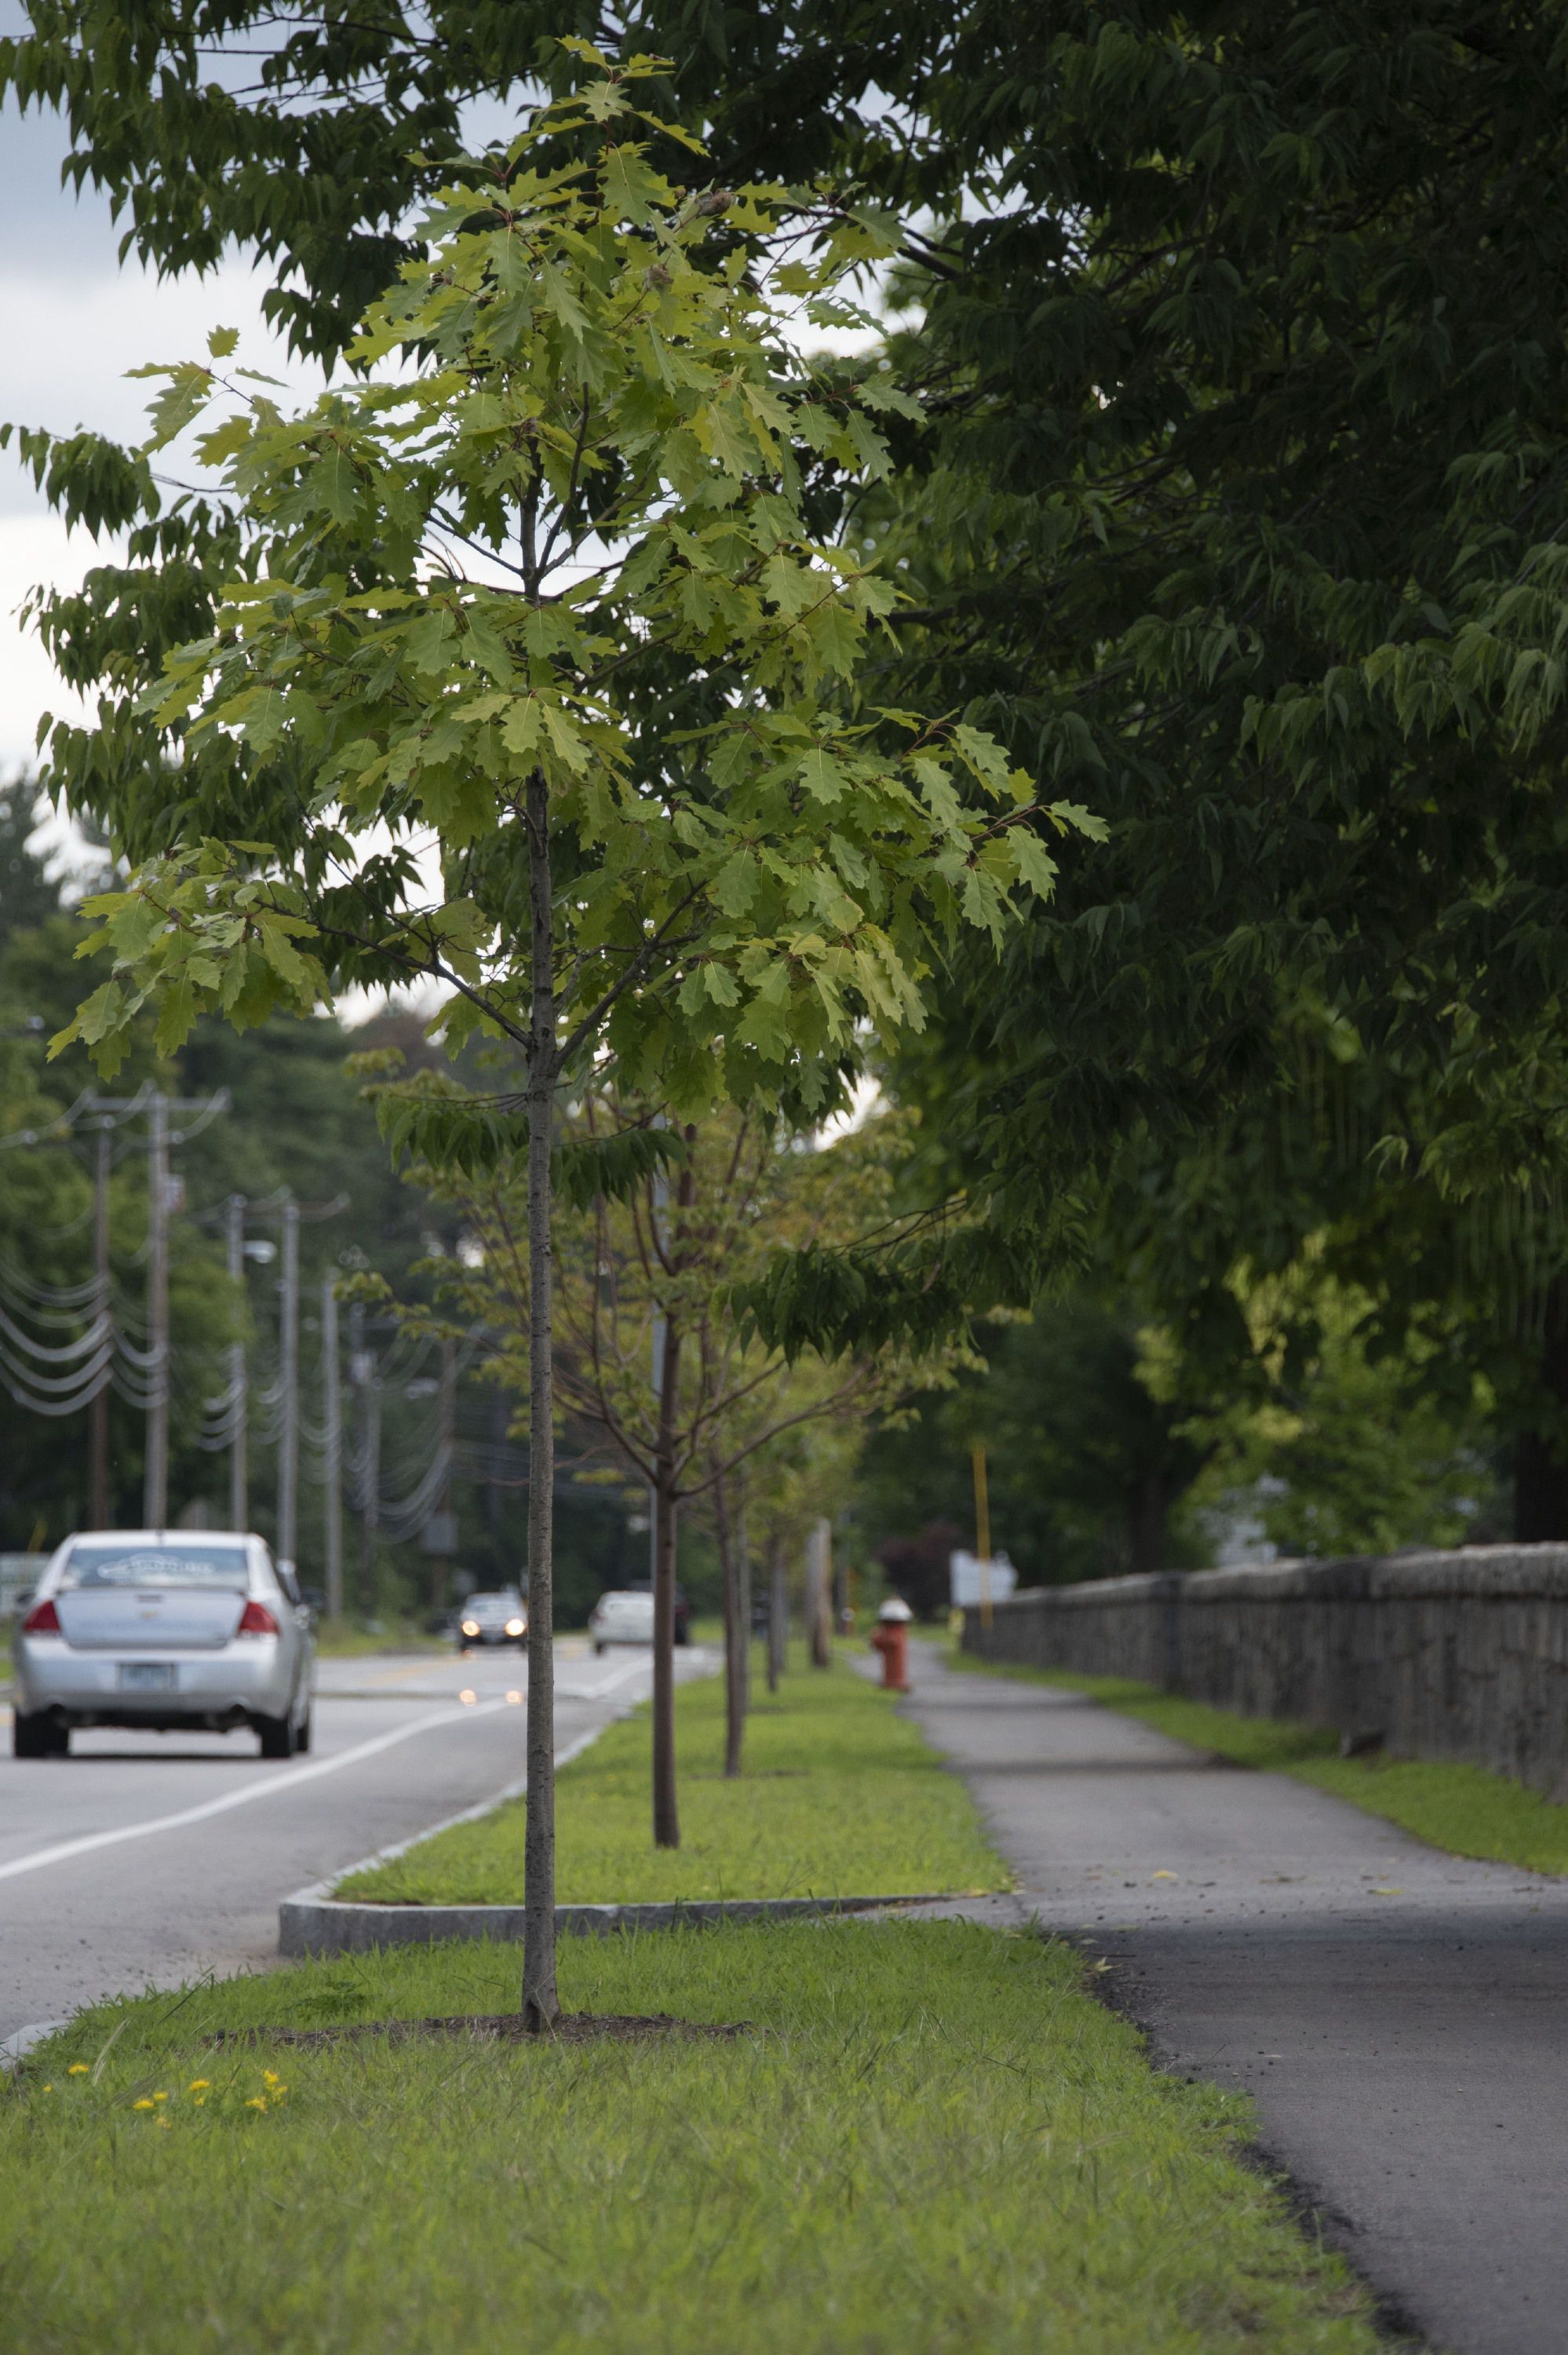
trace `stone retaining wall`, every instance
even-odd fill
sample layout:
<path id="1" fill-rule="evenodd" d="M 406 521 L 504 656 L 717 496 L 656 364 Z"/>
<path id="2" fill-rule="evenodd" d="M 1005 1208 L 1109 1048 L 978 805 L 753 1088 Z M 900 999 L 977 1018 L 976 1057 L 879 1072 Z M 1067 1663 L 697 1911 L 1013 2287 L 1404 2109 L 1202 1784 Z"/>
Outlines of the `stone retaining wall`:
<path id="1" fill-rule="evenodd" d="M 1568 1544 L 1483 1547 L 1121 1579 L 1027 1591 L 993 1604 L 991 1628 L 980 1627 L 979 1608 L 966 1610 L 962 1646 L 983 1659 L 1137 1678 L 1242 1714 L 1297 1719 L 1339 1731 L 1348 1744 L 1381 1741 L 1393 1754 L 1464 1760 L 1507 1773 L 1545 1791 L 1568 1797 Z"/>

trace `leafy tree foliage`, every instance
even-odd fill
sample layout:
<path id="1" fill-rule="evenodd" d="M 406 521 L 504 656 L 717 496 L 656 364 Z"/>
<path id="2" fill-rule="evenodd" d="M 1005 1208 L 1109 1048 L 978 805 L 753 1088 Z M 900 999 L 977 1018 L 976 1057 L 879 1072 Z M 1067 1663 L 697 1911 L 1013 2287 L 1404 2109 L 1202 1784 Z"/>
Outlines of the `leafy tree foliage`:
<path id="1" fill-rule="evenodd" d="M 970 1449 L 978 1442 L 986 1445 L 993 1542 L 1010 1554 L 1026 1584 L 1051 1583 L 1198 1564 L 1202 1540 L 1172 1518 L 1214 1443 L 1184 1431 L 1191 1401 L 1158 1399 L 1141 1374 L 1139 1317 L 1127 1303 L 1111 1304 L 1086 1290 L 1062 1299 L 1043 1301 L 1026 1320 L 980 1327 L 982 1370 L 959 1379 L 949 1394 L 925 1401 L 916 1421 L 880 1432 L 869 1442 L 858 1486 L 858 1510 L 863 1534 L 906 1599 L 928 1614 L 947 1607 L 947 1556 L 954 1544 L 974 1546 Z"/>
<path id="2" fill-rule="evenodd" d="M 0 906 L 0 1546 L 48 1547 L 86 1519 L 89 1488 L 86 1407 L 70 1405 L 90 1376 L 96 1351 L 84 1345 L 101 1305 L 82 1293 L 92 1275 L 93 1143 L 70 1124 L 72 1104 L 92 1082 L 91 1068 L 79 1053 L 46 1071 L 45 1045 L 80 996 L 79 927 L 60 911 L 61 882 L 31 840 L 38 798 L 36 784 L 24 776 L 0 795 L 0 837 L 5 867 Z M 206 1393 L 218 1379 L 218 1354 L 235 1317 L 214 1241 L 177 1220 L 171 1241 L 170 1320 L 178 1377 L 171 1401 L 171 1479 L 177 1497 L 204 1492 L 211 1465 L 196 1444 Z M 146 1156 L 119 1136 L 109 1184 L 108 1221 L 115 1323 L 133 1347 L 144 1343 L 143 1275 L 147 1220 Z M 142 1518 L 143 1414 L 112 1390 L 107 1398 L 111 1513 L 134 1527 Z M 127 1046 L 133 1082 L 173 1076 L 154 1059 L 146 1025 Z"/>
<path id="3" fill-rule="evenodd" d="M 894 436 L 895 475 L 858 512 L 916 590 L 877 693 L 896 703 L 904 681 L 992 725 L 1028 766 L 1070 721 L 1112 837 L 1012 949 L 1005 986 L 959 964 L 941 1038 L 905 1078 L 949 1149 L 932 1187 L 967 1184 L 990 1202 L 992 1224 L 906 1241 L 896 1261 L 788 1268 L 766 1310 L 823 1333 L 948 1307 L 979 1280 L 1022 1304 L 1045 1262 L 1081 1261 L 1110 1203 L 1131 1256 L 1172 1241 L 1166 1305 L 1218 1337 L 1238 1253 L 1281 1267 L 1305 1235 L 1334 1230 L 1352 1273 L 1393 1202 L 1418 1242 L 1372 1291 L 1391 1327 L 1447 1320 L 1522 1433 L 1520 1527 L 1531 1536 L 1568 1531 L 1568 1349 L 1559 1206 L 1564 859 L 1560 818 L 1564 461 L 1562 312 L 1568 245 L 1561 10 L 1531 4 L 1482 16 L 1462 0 L 1322 5 L 938 6 L 927 0 L 840 9 L 806 0 L 739 9 L 657 0 L 627 15 L 636 38 L 677 48 L 683 102 L 706 108 L 719 173 L 825 170 L 934 224 L 905 243 L 909 362 L 925 398 Z M 411 151 L 445 152 L 469 99 L 506 97 L 539 67 L 547 11 L 359 8 L 349 21 L 190 0 L 105 12 L 92 0 L 30 0 L 31 36 L 0 56 L 15 88 L 70 112 L 80 165 L 124 201 L 132 240 L 160 263 L 211 257 L 226 237 L 257 238 L 278 267 L 277 313 L 310 349 L 336 349 L 426 171 Z M 222 527 L 187 514 L 143 533 L 129 584 L 110 574 L 49 623 L 77 674 L 188 634 Z M 118 521 L 131 495 L 131 462 L 87 442 L 37 454 L 68 506 Z M 1361 1156 L 1280 1144 L 1337 1079 L 1346 1040 L 1365 1081 Z M 85 800 L 106 800 L 124 756 L 122 720 L 96 740 L 57 740 L 53 758 Z M 277 43 L 250 90 L 213 75 L 205 46 Z M 1244 1182 L 1212 1184 L 1222 1139 Z"/>
<path id="4" fill-rule="evenodd" d="M 32 843 L 42 812 L 37 782 L 24 773 L 0 784 L 0 953 L 15 932 L 40 924 L 59 909 L 59 890 Z"/>

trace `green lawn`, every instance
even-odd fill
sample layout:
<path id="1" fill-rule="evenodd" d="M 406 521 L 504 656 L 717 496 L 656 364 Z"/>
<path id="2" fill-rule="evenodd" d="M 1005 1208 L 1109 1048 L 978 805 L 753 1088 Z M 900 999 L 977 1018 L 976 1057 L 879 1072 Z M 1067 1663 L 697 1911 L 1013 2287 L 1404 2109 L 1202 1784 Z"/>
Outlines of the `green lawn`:
<path id="1" fill-rule="evenodd" d="M 1568 1806 L 1552 1802 L 1512 1779 L 1479 1767 L 1453 1762 L 1400 1760 L 1376 1754 L 1342 1760 L 1336 1733 L 1290 1721 L 1244 1718 L 1127 1679 L 999 1667 L 954 1652 L 953 1664 L 980 1671 L 1031 1678 L 1085 1693 L 1177 1739 L 1246 1766 L 1290 1774 L 1393 1822 L 1434 1846 L 1458 1854 L 1550 1873 L 1568 1873 Z"/>
<path id="2" fill-rule="evenodd" d="M 569 2007 L 751 2023 L 731 2042 L 493 2047 L 446 2041 L 216 2050 L 202 2040 L 217 2027 L 300 2025 L 512 2008 L 517 1999 L 515 1950 L 444 1945 L 304 1966 L 87 2013 L 0 2083 L 0 2261 L 8 2346 L 52 2355 L 1378 2355 L 1366 2300 L 1340 2262 L 1298 2231 L 1277 2190 L 1238 2158 L 1251 2121 L 1240 2099 L 1151 2073 L 1134 2032 L 1086 1994 L 1070 1949 L 957 1924 L 824 1923 L 566 1942 L 562 1993 Z"/>
<path id="3" fill-rule="evenodd" d="M 434 1636 L 413 1625 L 389 1625 L 375 1635 L 350 1620 L 320 1620 L 315 1631 L 318 1656 L 323 1659 L 361 1657 L 407 1654 L 450 1655 L 453 1648 L 450 1640 Z"/>
<path id="4" fill-rule="evenodd" d="M 651 1841 L 649 1726 L 645 1709 L 611 1727 L 558 1778 L 557 1894 L 562 1902 L 990 1891 L 1009 1886 L 1008 1870 L 982 1836 L 965 1790 L 886 1697 L 841 1662 L 826 1672 L 807 1670 L 799 1651 L 777 1697 L 760 1691 L 747 1727 L 745 1776 L 733 1783 L 723 1778 L 723 1679 L 710 1677 L 678 1689 L 676 1723 L 683 1842 L 678 1851 L 655 1851 Z M 343 1881 L 338 1895 L 385 1902 L 521 1902 L 524 1812 L 519 1801 L 420 1843 L 402 1858 Z"/>

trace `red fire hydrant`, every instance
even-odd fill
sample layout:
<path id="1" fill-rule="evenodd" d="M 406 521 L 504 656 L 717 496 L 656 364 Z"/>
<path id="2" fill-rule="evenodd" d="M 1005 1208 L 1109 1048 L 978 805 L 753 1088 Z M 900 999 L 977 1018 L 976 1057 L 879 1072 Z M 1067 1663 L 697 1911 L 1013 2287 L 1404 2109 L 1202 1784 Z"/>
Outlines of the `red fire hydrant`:
<path id="1" fill-rule="evenodd" d="M 879 1610 L 877 1623 L 870 1637 L 871 1646 L 882 1656 L 882 1689 L 902 1693 L 909 1690 L 907 1677 L 908 1625 L 913 1615 L 909 1606 L 898 1598 L 890 1598 Z"/>

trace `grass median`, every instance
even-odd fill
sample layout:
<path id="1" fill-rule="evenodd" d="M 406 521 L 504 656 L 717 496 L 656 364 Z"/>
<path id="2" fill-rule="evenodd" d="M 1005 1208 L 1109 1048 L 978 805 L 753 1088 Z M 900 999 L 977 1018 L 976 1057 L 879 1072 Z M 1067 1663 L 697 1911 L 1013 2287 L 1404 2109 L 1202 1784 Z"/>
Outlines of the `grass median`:
<path id="1" fill-rule="evenodd" d="M 502 2010 L 516 2004 L 516 1951 L 456 1945 L 318 1963 L 86 2013 L 0 2083 L 0 2254 L 8 2342 L 37 2355 L 455 2355 L 513 2345 L 537 2355 L 1377 2355 L 1366 2298 L 1340 2262 L 1298 2231 L 1278 2191 L 1242 2160 L 1251 2115 L 1240 2099 L 1150 2072 L 1134 2032 L 1085 1993 L 1082 1962 L 1069 1948 L 960 1924 L 838 1922 L 567 1942 L 560 1961 L 569 2007 L 748 2024 L 730 2041 L 495 2046 L 420 2041 L 213 2046 L 213 2032 Z"/>
<path id="2" fill-rule="evenodd" d="M 968 1796 L 910 1722 L 895 1714 L 890 1700 L 840 1660 L 826 1671 L 807 1669 L 800 1654 L 776 1696 L 759 1693 L 747 1724 L 745 1774 L 734 1782 L 723 1776 L 724 1700 L 722 1679 L 707 1677 L 678 1688 L 675 1721 L 683 1845 L 676 1850 L 655 1850 L 651 1841 L 649 1730 L 646 1708 L 612 1726 L 559 1776 L 557 1786 L 557 1895 L 562 1903 L 988 1891 L 1010 1885 L 1006 1867 L 981 1834 Z M 344 1880 L 335 1893 L 358 1901 L 427 1903 L 521 1903 L 523 1896 L 524 1809 L 518 1801 L 421 1842 L 401 1858 Z"/>
<path id="3" fill-rule="evenodd" d="M 1083 1693 L 1193 1747 L 1255 1769 L 1285 1773 L 1388 1819 L 1431 1845 L 1450 1852 L 1545 1873 L 1568 1874 L 1568 1808 L 1496 1772 L 1457 1762 L 1398 1759 L 1377 1753 L 1342 1759 L 1336 1732 L 1289 1721 L 1244 1718 L 1129 1679 L 1088 1676 L 981 1662 L 954 1650 L 951 1664 L 963 1668 L 1036 1681 Z"/>

